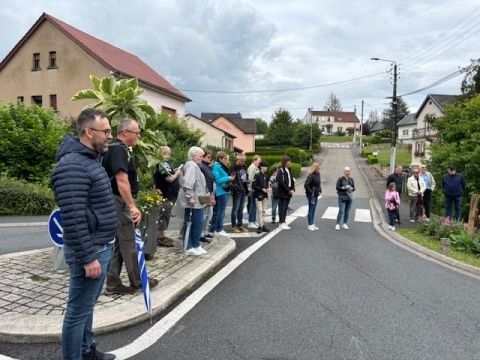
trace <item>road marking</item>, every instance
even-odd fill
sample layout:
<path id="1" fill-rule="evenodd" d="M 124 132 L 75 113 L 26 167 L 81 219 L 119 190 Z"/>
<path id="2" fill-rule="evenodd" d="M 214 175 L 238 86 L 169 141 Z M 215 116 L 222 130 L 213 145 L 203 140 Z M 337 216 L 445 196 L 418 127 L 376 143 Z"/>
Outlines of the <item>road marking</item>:
<path id="1" fill-rule="evenodd" d="M 38 227 L 47 226 L 48 224 L 48 222 L 36 222 L 26 223 L 22 223 L 18 222 L 20 223 L 8 223 L 0 224 L 0 228 L 4 228 L 21 227 Z"/>
<path id="2" fill-rule="evenodd" d="M 242 233 L 227 233 L 227 236 L 231 238 L 239 238 L 250 237 L 254 238 L 257 237 L 261 237 L 264 233 L 249 232 L 244 232 Z"/>
<path id="3" fill-rule="evenodd" d="M 222 281 L 253 254 L 269 241 L 276 235 L 282 231 L 277 228 L 252 245 L 242 252 L 223 268 L 213 276 L 175 308 L 143 334 L 129 344 L 112 352 L 120 360 L 132 357 L 153 345 L 167 332 L 191 310 Z M 297 217 L 290 216 L 286 220 L 287 225 L 294 221 Z"/>
<path id="4" fill-rule="evenodd" d="M 359 222 L 372 222 L 371 214 L 369 209 L 356 209 L 355 214 L 354 221 Z"/>
<path id="5" fill-rule="evenodd" d="M 331 207 L 329 206 L 325 211 L 322 216 L 321 218 L 326 219 L 334 219 L 336 220 L 338 213 L 338 207 Z"/>
<path id="6" fill-rule="evenodd" d="M 291 216 L 298 217 L 306 217 L 308 213 L 308 205 L 304 205 L 300 207 L 295 211 L 295 212 L 291 214 Z"/>

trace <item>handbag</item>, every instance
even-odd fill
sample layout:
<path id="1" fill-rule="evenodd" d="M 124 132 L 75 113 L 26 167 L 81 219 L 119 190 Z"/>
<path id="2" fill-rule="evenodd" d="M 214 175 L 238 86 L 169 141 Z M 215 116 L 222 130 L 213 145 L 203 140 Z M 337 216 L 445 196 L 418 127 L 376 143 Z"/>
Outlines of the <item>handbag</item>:
<path id="1" fill-rule="evenodd" d="M 230 192 L 233 188 L 233 183 L 230 181 L 227 182 L 221 185 L 222 189 L 227 192 Z"/>
<path id="2" fill-rule="evenodd" d="M 211 198 L 210 194 L 202 194 L 198 196 L 198 201 L 199 199 L 200 204 L 205 204 L 203 205 L 210 203 L 211 199 Z"/>

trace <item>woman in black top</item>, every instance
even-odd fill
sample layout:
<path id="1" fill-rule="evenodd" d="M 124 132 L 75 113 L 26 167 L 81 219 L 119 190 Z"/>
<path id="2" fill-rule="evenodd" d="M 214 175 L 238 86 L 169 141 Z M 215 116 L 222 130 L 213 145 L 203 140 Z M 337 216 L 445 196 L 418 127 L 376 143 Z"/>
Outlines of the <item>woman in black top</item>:
<path id="1" fill-rule="evenodd" d="M 308 230 L 313 231 L 318 229 L 314 223 L 314 218 L 318 197 L 322 192 L 321 188 L 320 165 L 316 162 L 310 167 L 309 174 L 306 180 L 304 185 L 306 196 L 308 200 Z"/>
<path id="2" fill-rule="evenodd" d="M 284 230 L 291 229 L 285 222 L 289 203 L 292 196 L 295 190 L 294 180 L 290 169 L 291 161 L 289 156 L 286 155 L 282 157 L 281 166 L 278 170 L 277 176 L 278 188 L 278 195 L 279 201 L 278 205 L 279 209 L 279 228 Z"/>
<path id="3" fill-rule="evenodd" d="M 349 167 L 345 167 L 343 174 L 337 181 L 336 186 L 338 197 L 339 211 L 337 216 L 337 220 L 335 228 L 336 230 L 340 230 L 342 228 L 348 230 L 349 228 L 347 224 L 349 213 L 353 200 L 354 196 L 355 186 L 353 179 L 351 176 L 351 171 Z"/>

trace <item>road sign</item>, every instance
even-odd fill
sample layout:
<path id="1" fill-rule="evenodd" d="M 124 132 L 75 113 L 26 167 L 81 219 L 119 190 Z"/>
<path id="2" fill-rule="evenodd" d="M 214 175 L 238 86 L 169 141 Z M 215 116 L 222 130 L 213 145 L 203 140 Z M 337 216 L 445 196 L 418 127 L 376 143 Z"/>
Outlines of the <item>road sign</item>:
<path id="1" fill-rule="evenodd" d="M 55 246 L 62 247 L 64 243 L 63 236 L 63 223 L 61 218 L 60 209 L 55 209 L 50 215 L 48 222 L 48 226 L 49 234 L 51 240 L 54 244 Z"/>

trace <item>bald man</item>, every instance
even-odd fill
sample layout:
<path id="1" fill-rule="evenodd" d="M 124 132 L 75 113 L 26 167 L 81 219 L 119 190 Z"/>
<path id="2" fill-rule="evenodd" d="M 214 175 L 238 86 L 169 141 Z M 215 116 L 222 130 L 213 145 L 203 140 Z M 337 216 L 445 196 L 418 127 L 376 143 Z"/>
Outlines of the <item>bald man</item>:
<path id="1" fill-rule="evenodd" d="M 339 211 L 337 216 L 337 220 L 335 228 L 337 230 L 343 229 L 348 230 L 349 228 L 347 224 L 349 212 L 353 201 L 355 188 L 353 178 L 351 178 L 351 170 L 348 166 L 344 168 L 343 175 L 337 180 L 336 187 L 338 197 Z"/>

